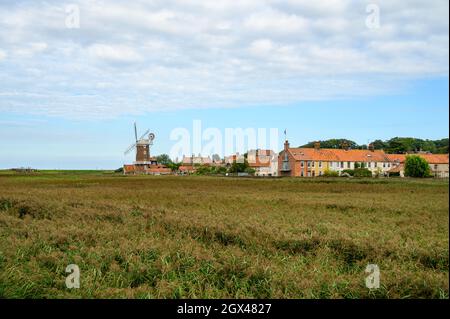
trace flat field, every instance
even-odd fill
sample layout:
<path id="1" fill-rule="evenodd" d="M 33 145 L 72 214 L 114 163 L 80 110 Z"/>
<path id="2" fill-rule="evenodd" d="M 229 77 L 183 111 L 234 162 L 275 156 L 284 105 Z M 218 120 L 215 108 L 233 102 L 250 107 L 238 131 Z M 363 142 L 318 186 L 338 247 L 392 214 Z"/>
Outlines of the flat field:
<path id="1" fill-rule="evenodd" d="M 336 298 L 449 298 L 449 181 L 393 179 L 261 179 L 187 176 L 122 176 L 107 172 L 42 172 L 25 175 L 2 170 L 0 174 L 0 297 L 5 298 Z M 380 289 L 367 289 L 365 268 L 369 263 L 378 265 L 380 272 Z M 80 267 L 80 289 L 66 289 L 66 267 L 71 263 Z"/>

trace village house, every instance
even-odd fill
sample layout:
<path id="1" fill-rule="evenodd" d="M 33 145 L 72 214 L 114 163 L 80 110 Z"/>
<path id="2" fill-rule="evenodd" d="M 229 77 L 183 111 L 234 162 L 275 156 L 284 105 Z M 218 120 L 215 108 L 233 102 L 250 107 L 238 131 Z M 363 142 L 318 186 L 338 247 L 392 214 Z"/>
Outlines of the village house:
<path id="1" fill-rule="evenodd" d="M 184 156 L 182 162 L 182 166 L 183 166 L 204 165 L 209 166 L 213 164 L 213 160 L 208 156 L 208 157 L 197 156 L 191 155 L 193 156 Z"/>
<path id="2" fill-rule="evenodd" d="M 255 169 L 255 176 L 278 176 L 278 155 L 274 151 L 270 150 L 264 150 L 259 149 L 255 150 L 250 150 L 247 154 L 247 159 L 249 167 Z"/>
<path id="3" fill-rule="evenodd" d="M 398 173 L 402 177 L 404 177 L 404 165 L 407 155 L 417 155 L 421 157 L 427 161 L 430 167 L 431 174 L 437 178 L 449 178 L 449 154 L 440 154 L 418 153 L 413 154 L 386 154 L 392 163 L 392 168 L 388 172 L 388 174 Z"/>
<path id="4" fill-rule="evenodd" d="M 196 172 L 198 166 L 224 166 L 224 165 L 223 161 L 219 158 L 214 158 L 216 157 L 211 158 L 209 155 L 208 157 L 196 156 L 193 155 L 189 157 L 188 156 L 184 156 L 182 160 L 181 165 L 178 170 L 181 174 L 191 174 Z"/>
<path id="5" fill-rule="evenodd" d="M 373 175 L 387 175 L 387 173 L 392 167 L 392 163 L 383 150 L 374 150 L 372 145 L 366 150 L 354 150 L 344 146 L 344 149 L 322 149 L 319 142 L 315 143 L 314 148 L 291 148 L 287 139 L 284 145 L 284 150 L 280 152 L 278 159 L 278 170 L 280 176 L 291 176 L 306 177 L 323 176 L 326 170 L 335 171 L 340 175 L 345 169 L 354 169 L 358 167 L 364 167 L 371 171 Z"/>
<path id="6" fill-rule="evenodd" d="M 224 163 L 226 167 L 230 167 L 234 162 L 240 163 L 244 163 L 245 162 L 245 158 L 243 154 L 241 154 L 237 153 L 229 156 L 225 156 L 224 159 Z"/>

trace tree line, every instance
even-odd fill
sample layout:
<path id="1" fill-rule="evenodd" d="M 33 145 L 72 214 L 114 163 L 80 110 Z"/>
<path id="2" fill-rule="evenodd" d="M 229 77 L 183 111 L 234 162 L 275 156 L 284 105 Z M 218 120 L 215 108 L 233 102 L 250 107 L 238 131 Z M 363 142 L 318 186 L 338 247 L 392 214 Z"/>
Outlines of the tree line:
<path id="1" fill-rule="evenodd" d="M 407 137 L 395 137 L 385 141 L 378 139 L 372 142 L 374 149 L 379 150 L 383 149 L 387 153 L 393 154 L 394 153 L 401 154 L 422 151 L 438 154 L 445 154 L 449 153 L 449 139 L 445 138 L 437 140 L 432 140 Z M 368 149 L 368 144 L 359 144 L 351 140 L 342 138 L 343 139 L 331 139 L 320 141 L 320 148 L 342 148 L 345 143 L 350 149 Z M 315 141 L 299 146 L 303 148 L 313 148 Z"/>

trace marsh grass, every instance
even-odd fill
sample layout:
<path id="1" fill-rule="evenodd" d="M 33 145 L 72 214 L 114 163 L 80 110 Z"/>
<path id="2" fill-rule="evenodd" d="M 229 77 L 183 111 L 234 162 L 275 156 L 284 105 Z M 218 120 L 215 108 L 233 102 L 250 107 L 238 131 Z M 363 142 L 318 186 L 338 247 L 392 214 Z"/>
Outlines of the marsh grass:
<path id="1" fill-rule="evenodd" d="M 0 173 L 0 297 L 7 298 L 326 298 L 448 298 L 448 182 L 431 180 L 321 179 L 246 179 L 203 177 L 125 177 L 107 172 L 65 172 L 48 171 L 27 175 Z M 381 287 L 377 290 L 365 288 L 365 267 L 370 263 L 376 263 L 381 269 Z M 76 263 L 81 269 L 81 288 L 70 290 L 65 287 L 65 266 Z"/>

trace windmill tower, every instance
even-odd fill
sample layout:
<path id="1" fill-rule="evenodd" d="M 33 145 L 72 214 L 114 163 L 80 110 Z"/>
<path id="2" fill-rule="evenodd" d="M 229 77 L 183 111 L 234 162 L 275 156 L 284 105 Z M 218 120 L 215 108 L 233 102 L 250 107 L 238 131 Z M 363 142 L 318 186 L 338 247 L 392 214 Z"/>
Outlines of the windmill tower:
<path id="1" fill-rule="evenodd" d="M 150 148 L 153 144 L 153 140 L 155 139 L 155 134 L 150 132 L 150 130 L 146 130 L 146 132 L 138 139 L 137 128 L 136 123 L 134 123 L 135 143 L 129 146 L 124 153 L 126 155 L 134 149 L 136 150 L 136 159 L 134 163 L 136 165 L 151 165 L 150 156 Z M 148 135 L 148 138 L 144 138 Z"/>

